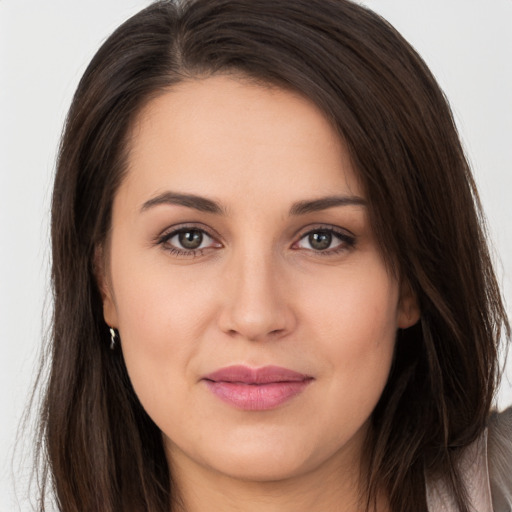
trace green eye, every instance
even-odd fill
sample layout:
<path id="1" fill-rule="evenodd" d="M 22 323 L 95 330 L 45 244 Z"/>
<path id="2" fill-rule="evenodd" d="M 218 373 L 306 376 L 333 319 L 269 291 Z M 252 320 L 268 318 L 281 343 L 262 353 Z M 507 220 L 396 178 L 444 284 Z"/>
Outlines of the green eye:
<path id="1" fill-rule="evenodd" d="M 321 251 L 329 248 L 332 242 L 332 237 L 333 239 L 332 233 L 324 231 L 319 231 L 317 232 L 313 232 L 308 235 L 308 242 L 312 249 L 319 251 Z"/>
<path id="2" fill-rule="evenodd" d="M 180 256 L 197 256 L 207 250 L 221 247 L 223 246 L 204 230 L 199 228 L 191 227 L 182 227 L 163 235 L 157 242 L 173 255 Z"/>
<path id="3" fill-rule="evenodd" d="M 201 245 L 203 241 L 204 236 L 202 231 L 196 230 L 185 230 L 187 231 L 182 231 L 177 234 L 178 241 L 182 248 L 189 250 L 193 250 L 198 249 Z"/>
<path id="4" fill-rule="evenodd" d="M 352 248 L 354 247 L 356 240 L 354 236 L 338 229 L 330 228 L 318 228 L 303 234 L 299 241 L 295 244 L 295 248 L 308 250 L 311 252 L 326 255 L 333 255 Z"/>

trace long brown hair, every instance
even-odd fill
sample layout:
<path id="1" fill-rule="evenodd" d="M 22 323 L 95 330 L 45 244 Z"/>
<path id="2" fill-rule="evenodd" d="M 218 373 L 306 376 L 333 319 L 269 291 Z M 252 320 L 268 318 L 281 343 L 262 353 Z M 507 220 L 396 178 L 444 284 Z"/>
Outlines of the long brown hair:
<path id="1" fill-rule="evenodd" d="M 395 512 L 425 510 L 425 474 L 445 477 L 462 512 L 470 510 L 456 462 L 462 449 L 476 439 L 485 427 L 498 379 L 499 336 L 510 337 L 510 329 L 489 256 L 478 197 L 447 102 L 424 62 L 400 35 L 378 15 L 347 0 L 180 0 L 156 2 L 124 23 L 99 49 L 81 80 L 69 112 L 59 154 L 52 204 L 52 229 L 54 313 L 51 341 L 51 369 L 41 416 L 40 458 L 43 462 L 43 501 L 50 485 L 60 510 L 67 512 L 102 511 L 168 512 L 174 499 L 160 432 L 141 406 L 131 386 L 120 350 L 109 351 L 109 331 L 103 320 L 102 303 L 95 278 L 94 255 L 109 231 L 112 202 L 125 170 L 127 132 L 144 103 L 181 81 L 219 73 L 231 73 L 298 91 L 319 106 L 336 129 L 349 150 L 369 202 L 371 223 L 390 269 L 416 292 L 421 308 L 421 322 L 398 333 L 395 360 L 387 386 L 373 414 L 368 444 L 368 471 L 363 477 L 367 507 L 371 510 L 377 493 L 384 489 Z"/>

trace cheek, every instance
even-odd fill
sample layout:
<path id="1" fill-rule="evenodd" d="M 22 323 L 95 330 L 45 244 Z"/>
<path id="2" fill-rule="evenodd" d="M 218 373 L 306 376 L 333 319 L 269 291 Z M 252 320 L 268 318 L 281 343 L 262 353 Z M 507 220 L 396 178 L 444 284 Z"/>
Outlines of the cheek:
<path id="1" fill-rule="evenodd" d="M 337 279 L 332 278 L 321 287 L 311 285 L 304 314 L 307 318 L 307 324 L 311 330 L 311 339 L 319 340 L 315 350 L 324 362 L 326 372 L 332 374 L 333 392 L 333 400 L 337 400 L 335 395 L 356 411 L 369 415 L 381 394 L 387 380 L 394 352 L 397 327 L 397 311 L 399 296 L 398 285 L 387 273 L 383 266 L 367 264 L 345 273 Z"/>
<path id="2" fill-rule="evenodd" d="M 196 270 L 192 277 L 190 272 L 168 262 L 161 253 L 145 248 L 139 250 L 132 249 L 131 253 L 121 253 L 112 255 L 114 272 L 112 277 L 120 326 L 130 337 L 144 345 L 144 349 L 167 350 L 170 344 L 180 346 L 186 345 L 177 341 L 188 339 L 208 315 L 207 305 L 214 296 L 214 290 L 204 284 L 208 276 L 200 276 L 201 272 Z M 120 242 L 118 246 L 124 246 Z"/>
<path id="3" fill-rule="evenodd" d="M 201 279 L 184 282 L 176 271 L 163 272 L 161 267 L 147 263 L 133 265 L 126 254 L 115 262 L 116 273 L 112 276 L 116 299 L 119 323 L 119 330 L 125 363 L 134 389 L 142 404 L 150 416 L 156 420 L 171 412 L 165 410 L 169 404 L 183 405 L 181 400 L 189 392 L 188 387 L 193 383 L 191 362 L 195 360 L 199 351 L 200 338 L 199 333 L 209 321 L 213 298 L 207 295 L 212 293 L 203 286 Z"/>
<path id="4" fill-rule="evenodd" d="M 309 317 L 308 324 L 314 326 L 318 329 L 320 339 L 330 340 L 333 344 L 332 349 L 345 346 L 356 351 L 377 347 L 394 339 L 397 327 L 397 312 L 399 296 L 398 285 L 388 274 L 383 266 L 369 263 L 338 274 L 332 273 L 323 281 L 318 279 L 302 287 L 310 291 L 304 298 L 305 307 L 303 313 Z"/>

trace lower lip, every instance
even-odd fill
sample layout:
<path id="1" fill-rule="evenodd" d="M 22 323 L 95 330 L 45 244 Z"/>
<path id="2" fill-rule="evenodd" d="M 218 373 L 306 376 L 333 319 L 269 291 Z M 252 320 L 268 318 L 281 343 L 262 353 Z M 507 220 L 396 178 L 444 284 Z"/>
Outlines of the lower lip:
<path id="1" fill-rule="evenodd" d="M 296 381 L 276 382 L 261 384 L 247 384 L 236 382 L 210 381 L 206 380 L 206 384 L 211 392 L 223 401 L 239 409 L 253 411 L 262 411 L 276 408 L 287 402 L 300 393 L 308 386 L 312 379 L 307 379 L 302 381 Z"/>

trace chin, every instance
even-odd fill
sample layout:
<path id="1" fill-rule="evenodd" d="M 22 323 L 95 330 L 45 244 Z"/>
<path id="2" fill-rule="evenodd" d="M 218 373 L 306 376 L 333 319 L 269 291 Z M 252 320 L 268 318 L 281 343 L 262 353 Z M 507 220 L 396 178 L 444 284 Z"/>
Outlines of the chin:
<path id="1" fill-rule="evenodd" d="M 271 438 L 254 433 L 241 441 L 240 436 L 233 435 L 226 438 L 204 440 L 205 445 L 196 444 L 192 446 L 177 446 L 172 443 L 167 443 L 167 450 L 171 460 L 178 464 L 185 459 L 193 464 L 229 478 L 234 478 L 240 480 L 258 482 L 276 482 L 299 476 L 311 470 L 322 463 L 322 457 L 318 457 L 314 450 L 308 450 L 306 439 L 299 442 L 291 436 L 275 436 Z"/>
<path id="2" fill-rule="evenodd" d="M 266 453 L 260 450 L 260 453 L 237 453 L 221 461 L 216 459 L 214 469 L 229 477 L 240 480 L 263 483 L 266 482 L 276 482 L 285 480 L 299 476 L 312 470 L 312 465 L 310 461 L 301 457 L 299 453 L 287 454 L 280 452 Z"/>

